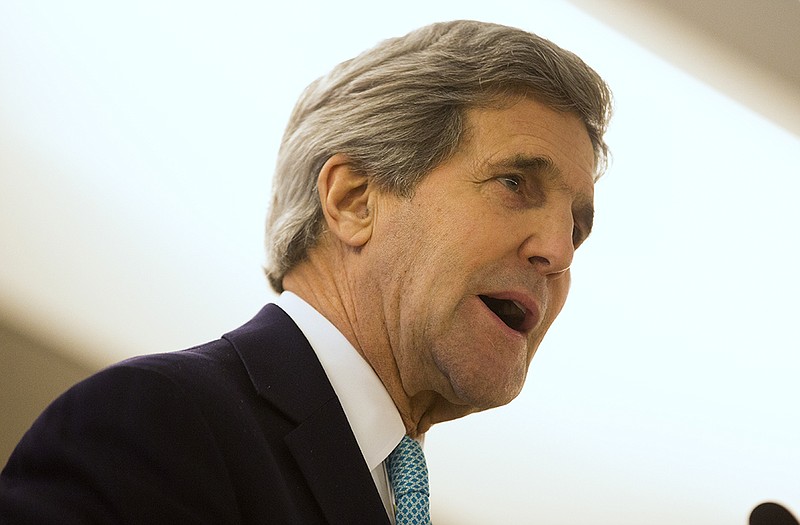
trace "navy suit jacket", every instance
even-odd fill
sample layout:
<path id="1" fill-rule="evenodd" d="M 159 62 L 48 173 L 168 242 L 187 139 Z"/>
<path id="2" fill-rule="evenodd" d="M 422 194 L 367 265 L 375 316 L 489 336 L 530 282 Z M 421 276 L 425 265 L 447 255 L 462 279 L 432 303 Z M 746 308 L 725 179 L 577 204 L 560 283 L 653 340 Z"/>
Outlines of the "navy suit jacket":
<path id="1" fill-rule="evenodd" d="M 211 523 L 228 524 L 389 524 L 384 507 L 341 406 L 313 350 L 294 322 L 276 305 L 266 305 L 253 320 L 216 341 L 181 352 L 140 357 L 117 364 L 76 385 L 54 402 L 37 420 L 18 445 L 0 476 L 0 524 L 164 523 L 177 524 Z"/>

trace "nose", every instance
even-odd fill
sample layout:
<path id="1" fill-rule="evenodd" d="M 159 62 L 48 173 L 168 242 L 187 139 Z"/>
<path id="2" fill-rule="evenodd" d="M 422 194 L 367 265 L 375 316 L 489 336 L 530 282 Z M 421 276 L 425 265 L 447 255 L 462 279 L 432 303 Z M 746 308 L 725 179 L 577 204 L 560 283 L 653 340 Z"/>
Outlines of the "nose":
<path id="1" fill-rule="evenodd" d="M 541 275 L 549 277 L 558 277 L 569 269 L 573 259 L 575 248 L 573 241 L 573 235 L 574 221 L 571 213 L 556 213 L 552 212 L 544 213 L 542 209 L 538 215 L 531 220 L 528 235 L 520 246 L 520 256 L 530 264 Z"/>

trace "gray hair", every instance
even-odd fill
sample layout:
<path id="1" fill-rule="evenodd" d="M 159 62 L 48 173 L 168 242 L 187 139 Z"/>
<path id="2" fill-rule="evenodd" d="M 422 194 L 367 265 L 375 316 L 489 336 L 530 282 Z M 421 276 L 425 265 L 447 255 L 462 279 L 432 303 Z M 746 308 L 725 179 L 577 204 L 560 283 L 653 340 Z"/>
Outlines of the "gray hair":
<path id="1" fill-rule="evenodd" d="M 608 149 L 603 139 L 611 112 L 611 94 L 605 82 L 577 56 L 536 35 L 515 28 L 473 21 L 455 21 L 430 25 L 401 37 L 380 42 L 376 47 L 336 66 L 329 74 L 314 81 L 303 92 L 290 117 L 278 155 L 266 239 L 268 253 L 265 272 L 274 291 L 282 292 L 284 275 L 307 256 L 321 234 L 324 222 L 316 184 L 320 169 L 329 158 L 338 152 L 348 156 L 354 169 L 369 177 L 383 190 L 410 197 L 419 180 L 453 155 L 464 138 L 466 109 L 491 105 L 510 96 L 530 95 L 555 110 L 574 113 L 583 120 L 594 148 L 598 178 L 607 165 Z"/>

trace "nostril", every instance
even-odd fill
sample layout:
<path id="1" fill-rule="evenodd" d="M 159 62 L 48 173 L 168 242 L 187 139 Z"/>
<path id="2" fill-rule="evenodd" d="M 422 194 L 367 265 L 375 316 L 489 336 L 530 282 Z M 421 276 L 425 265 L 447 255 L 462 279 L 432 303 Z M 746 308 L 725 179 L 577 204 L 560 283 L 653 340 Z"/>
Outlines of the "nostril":
<path id="1" fill-rule="evenodd" d="M 535 266 L 548 266 L 550 265 L 550 261 L 545 257 L 541 256 L 532 256 L 528 258 L 528 259 L 531 264 Z"/>

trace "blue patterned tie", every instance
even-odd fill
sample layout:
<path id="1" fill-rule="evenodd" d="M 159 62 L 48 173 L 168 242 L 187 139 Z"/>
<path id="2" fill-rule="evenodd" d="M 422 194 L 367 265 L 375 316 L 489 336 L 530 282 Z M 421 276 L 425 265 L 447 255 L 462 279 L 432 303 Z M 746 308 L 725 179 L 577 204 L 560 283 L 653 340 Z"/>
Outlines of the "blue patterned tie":
<path id="1" fill-rule="evenodd" d="M 389 456 L 387 462 L 387 468 L 389 479 L 395 494 L 396 510 L 395 517 L 396 525 L 430 525 L 428 472 L 423 452 L 419 443 L 408 436 L 404 436 L 400 443 Z"/>

